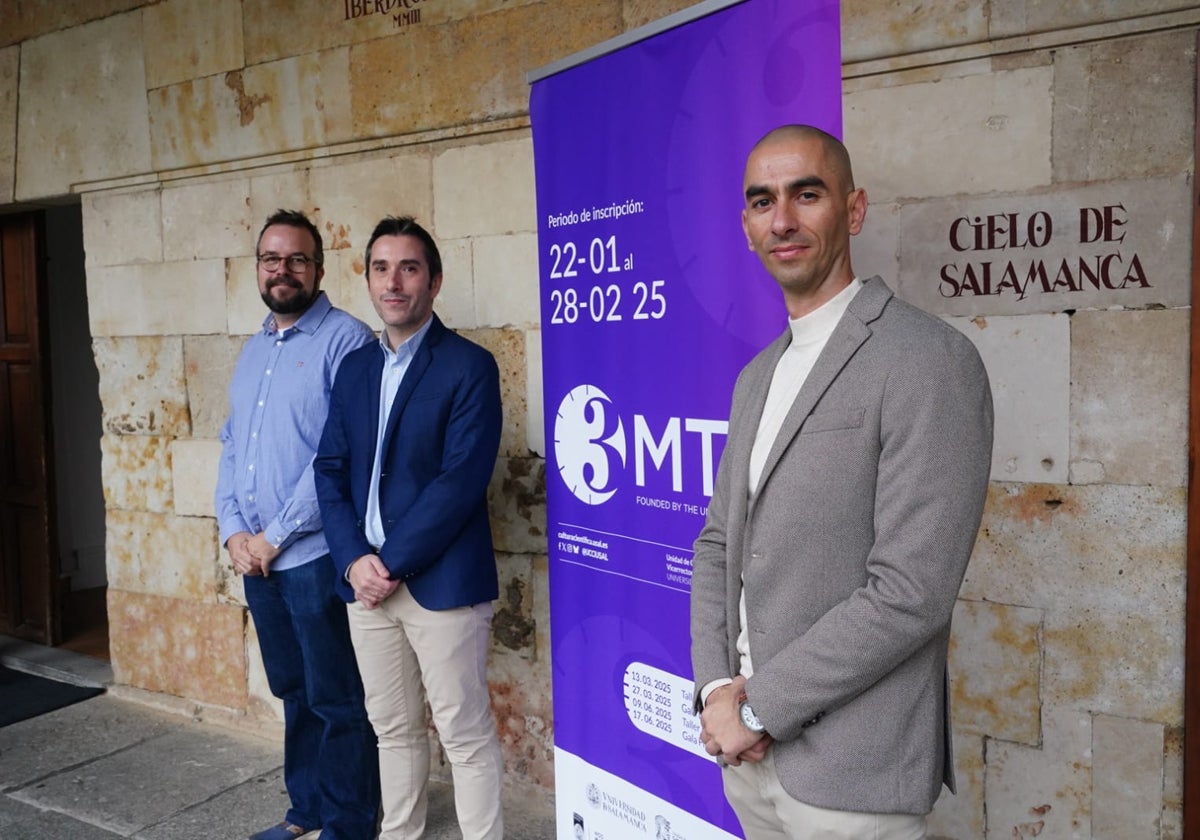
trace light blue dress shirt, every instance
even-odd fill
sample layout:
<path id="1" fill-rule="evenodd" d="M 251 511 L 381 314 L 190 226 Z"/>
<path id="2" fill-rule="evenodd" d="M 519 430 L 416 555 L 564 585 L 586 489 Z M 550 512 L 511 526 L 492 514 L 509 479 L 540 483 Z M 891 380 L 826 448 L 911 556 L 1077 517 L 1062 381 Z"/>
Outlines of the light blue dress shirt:
<path id="1" fill-rule="evenodd" d="M 264 533 L 268 542 L 283 549 L 271 566 L 273 571 L 297 567 L 328 553 L 313 480 L 312 464 L 328 412 L 330 391 L 338 365 L 346 354 L 376 338 L 374 332 L 364 323 L 333 306 L 323 291 L 292 327 L 277 331 L 273 314 L 264 319 L 263 329 L 249 338 L 240 354 L 229 389 L 230 414 L 221 431 L 222 450 L 215 499 L 221 545 L 236 532 Z"/>
<path id="2" fill-rule="evenodd" d="M 379 487 L 381 472 L 381 458 L 388 417 L 401 382 L 432 323 L 431 317 L 393 352 L 388 345 L 386 331 L 381 335 L 379 343 L 384 356 L 379 402 L 379 417 L 377 431 L 377 442 L 365 516 L 364 531 L 369 543 L 377 548 L 382 546 L 386 537 L 379 506 Z"/>

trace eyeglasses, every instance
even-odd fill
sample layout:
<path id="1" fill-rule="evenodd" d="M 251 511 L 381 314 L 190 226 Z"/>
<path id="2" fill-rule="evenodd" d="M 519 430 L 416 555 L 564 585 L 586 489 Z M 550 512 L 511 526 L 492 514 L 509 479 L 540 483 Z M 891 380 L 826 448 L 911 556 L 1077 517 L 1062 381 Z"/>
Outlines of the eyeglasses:
<path id="1" fill-rule="evenodd" d="M 259 266 L 268 271 L 273 271 L 279 268 L 281 263 L 285 263 L 288 270 L 297 273 L 303 273 L 310 264 L 319 265 L 316 260 L 301 254 L 295 254 L 285 257 L 272 253 L 258 254 L 256 258 Z"/>

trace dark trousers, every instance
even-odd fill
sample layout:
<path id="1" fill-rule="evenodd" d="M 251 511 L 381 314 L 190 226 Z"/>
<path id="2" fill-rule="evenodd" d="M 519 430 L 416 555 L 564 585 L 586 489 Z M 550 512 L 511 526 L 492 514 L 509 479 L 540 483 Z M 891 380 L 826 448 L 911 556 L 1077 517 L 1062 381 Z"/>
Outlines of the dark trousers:
<path id="1" fill-rule="evenodd" d="M 291 802 L 286 820 L 307 829 L 322 828 L 322 840 L 369 840 L 375 836 L 380 799 L 376 738 L 365 711 L 363 690 L 348 629 L 346 606 L 334 593 L 335 568 L 328 554 L 302 566 L 271 573 L 268 577 L 248 576 L 244 578 L 246 598 L 257 632 L 270 692 L 283 702 L 285 715 L 284 778 Z"/>

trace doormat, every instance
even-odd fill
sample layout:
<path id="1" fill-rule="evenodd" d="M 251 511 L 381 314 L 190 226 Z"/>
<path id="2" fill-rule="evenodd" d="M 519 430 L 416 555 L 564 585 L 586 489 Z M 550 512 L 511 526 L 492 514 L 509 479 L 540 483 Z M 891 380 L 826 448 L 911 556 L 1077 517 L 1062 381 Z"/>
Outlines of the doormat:
<path id="1" fill-rule="evenodd" d="M 104 692 L 104 687 L 80 686 L 33 675 L 4 666 L 0 666 L 0 727 L 31 718 L 90 698 Z"/>

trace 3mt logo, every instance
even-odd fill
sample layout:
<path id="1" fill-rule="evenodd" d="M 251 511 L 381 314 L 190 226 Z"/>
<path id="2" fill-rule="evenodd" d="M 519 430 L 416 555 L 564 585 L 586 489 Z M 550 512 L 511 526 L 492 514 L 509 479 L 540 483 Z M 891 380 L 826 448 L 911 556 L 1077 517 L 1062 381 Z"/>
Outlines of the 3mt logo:
<path id="1" fill-rule="evenodd" d="M 587 504 L 598 505 L 608 500 L 616 491 L 611 461 L 616 458 L 620 469 L 625 466 L 626 442 L 622 423 L 606 393 L 593 386 L 579 385 L 567 393 L 559 406 L 554 426 L 554 448 L 560 476 L 573 495 Z"/>
<path id="2" fill-rule="evenodd" d="M 727 435 L 728 421 L 695 418 L 667 417 L 652 421 L 639 412 L 632 415 L 632 446 L 626 436 L 626 427 L 612 400 L 605 392 L 593 385 L 578 385 L 567 392 L 558 407 L 554 428 L 554 451 L 561 479 L 576 498 L 589 505 L 599 505 L 608 501 L 619 490 L 619 477 L 627 468 L 627 454 L 632 451 L 635 486 L 645 489 L 654 475 L 662 474 L 656 481 L 655 491 L 684 494 L 685 460 L 689 463 L 687 474 L 692 495 L 696 492 L 696 478 L 700 480 L 700 492 L 706 497 L 712 497 L 716 460 L 715 441 Z"/>

